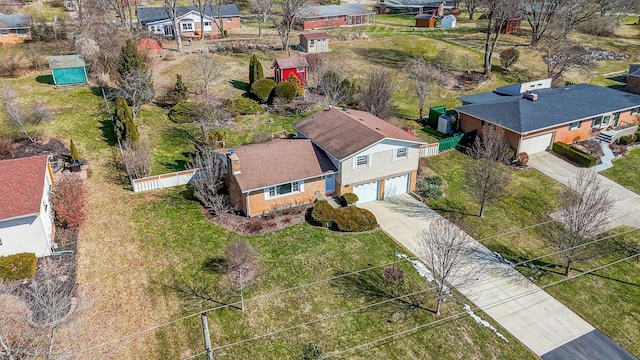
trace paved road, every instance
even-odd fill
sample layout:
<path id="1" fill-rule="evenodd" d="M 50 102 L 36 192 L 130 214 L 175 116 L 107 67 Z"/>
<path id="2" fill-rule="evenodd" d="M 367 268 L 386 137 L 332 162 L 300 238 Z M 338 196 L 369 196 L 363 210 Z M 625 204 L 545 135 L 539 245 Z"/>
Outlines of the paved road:
<path id="1" fill-rule="evenodd" d="M 615 215 L 612 220 L 611 227 L 622 225 L 626 225 L 636 227 L 640 227 L 640 216 L 636 215 L 640 213 L 640 196 L 628 189 L 601 175 L 597 175 L 604 186 L 608 187 L 611 195 L 615 200 L 613 211 Z M 530 155 L 529 165 L 533 167 L 552 178 L 566 185 L 568 184 L 570 180 L 575 179 L 577 173 L 581 168 L 573 165 L 556 156 L 549 152 L 544 152 Z"/>
<path id="2" fill-rule="evenodd" d="M 473 287 L 457 289 L 537 355 L 541 356 L 593 331 L 593 327 L 561 303 L 532 283 L 513 268 L 495 259 L 491 252 L 469 236 L 469 240 L 477 247 L 481 255 L 474 257 L 473 261 L 478 278 Z M 418 245 L 415 238 L 416 234 L 440 216 L 428 207 L 408 195 L 401 195 L 385 201 L 377 201 L 358 205 L 373 212 L 383 230 L 414 254 L 418 254 Z M 605 356 L 598 359 L 607 359 Z"/>
<path id="3" fill-rule="evenodd" d="M 542 356 L 542 360 L 636 360 L 636 358 L 606 336 L 597 330 L 594 330 Z"/>

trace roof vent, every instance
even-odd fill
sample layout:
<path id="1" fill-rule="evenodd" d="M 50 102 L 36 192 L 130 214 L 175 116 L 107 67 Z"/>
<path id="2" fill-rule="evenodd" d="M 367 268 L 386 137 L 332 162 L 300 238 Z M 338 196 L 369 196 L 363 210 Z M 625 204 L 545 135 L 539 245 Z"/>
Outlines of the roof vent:
<path id="1" fill-rule="evenodd" d="M 234 154 L 235 153 L 235 149 L 232 148 L 228 150 L 229 155 L 230 154 Z"/>
<path id="2" fill-rule="evenodd" d="M 376 127 L 375 129 L 378 130 L 382 130 L 380 128 Z"/>

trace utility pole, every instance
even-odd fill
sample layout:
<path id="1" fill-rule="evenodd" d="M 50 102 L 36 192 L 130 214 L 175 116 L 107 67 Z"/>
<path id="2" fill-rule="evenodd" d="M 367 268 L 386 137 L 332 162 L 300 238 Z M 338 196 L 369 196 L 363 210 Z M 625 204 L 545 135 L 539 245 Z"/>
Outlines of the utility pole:
<path id="1" fill-rule="evenodd" d="M 205 348 L 205 352 L 207 360 L 213 360 L 214 358 L 213 353 L 211 349 L 211 345 L 210 336 L 208 325 L 207 312 L 203 312 L 202 314 L 201 312 L 201 319 L 203 330 Z"/>

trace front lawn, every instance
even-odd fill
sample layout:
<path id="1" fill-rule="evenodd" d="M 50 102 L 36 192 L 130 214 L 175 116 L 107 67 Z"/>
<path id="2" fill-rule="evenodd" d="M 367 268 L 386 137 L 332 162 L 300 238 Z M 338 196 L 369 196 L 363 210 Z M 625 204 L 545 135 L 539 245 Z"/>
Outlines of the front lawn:
<path id="1" fill-rule="evenodd" d="M 640 195 L 640 148 L 635 148 L 628 152 L 626 156 L 617 159 L 613 161 L 613 167 L 599 173 Z"/>
<path id="2" fill-rule="evenodd" d="M 445 197 L 428 202 L 429 206 L 444 214 L 461 214 L 460 219 L 465 230 L 492 250 L 500 253 L 506 258 L 516 263 L 551 253 L 553 249 L 541 226 L 511 233 L 509 232 L 550 220 L 549 214 L 558 208 L 562 185 L 536 170 L 511 170 L 513 180 L 506 189 L 505 196 L 495 204 L 487 206 L 483 218 L 477 217 L 479 205 L 463 190 L 464 176 L 463 165 L 471 160 L 462 153 L 451 151 L 444 154 L 423 159 L 428 170 L 442 176 L 446 180 Z M 548 287 L 547 291 L 586 320 L 636 356 L 640 356 L 640 333 L 637 320 L 640 313 L 640 265 L 637 259 L 622 263 L 582 276 Z M 592 254 L 591 259 L 579 262 L 572 266 L 574 273 L 580 273 L 637 253 L 640 245 L 637 232 L 630 232 L 589 246 L 585 249 Z M 563 269 L 561 259 L 554 257 L 546 257 L 517 267 L 517 269 L 540 285 L 549 284 L 565 278 L 561 274 Z M 601 238 L 629 229 L 617 228 L 608 233 L 600 235 Z"/>

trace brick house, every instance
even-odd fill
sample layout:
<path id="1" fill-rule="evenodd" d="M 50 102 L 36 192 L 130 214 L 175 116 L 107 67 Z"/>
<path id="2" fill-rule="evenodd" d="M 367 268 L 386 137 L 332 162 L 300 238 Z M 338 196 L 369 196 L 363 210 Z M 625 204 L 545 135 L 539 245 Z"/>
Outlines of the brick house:
<path id="1" fill-rule="evenodd" d="M 54 182 L 48 156 L 27 157 L 0 161 L 0 215 L 0 257 L 20 253 L 33 253 L 38 257 L 47 256 L 51 254 L 55 230 L 53 219 L 54 215 L 49 199 L 49 195 Z"/>
<path id="2" fill-rule="evenodd" d="M 471 95 L 458 98 L 465 104 L 454 109 L 458 114 L 460 129 L 465 132 L 480 131 L 486 122 L 503 128 L 509 145 L 518 151 L 532 154 L 548 150 L 554 142 L 569 143 L 595 137 L 606 142 L 611 142 L 622 136 L 634 133 L 638 129 L 640 108 L 640 96 L 604 87 L 587 84 L 570 85 L 560 88 L 550 88 L 550 78 L 545 80 L 513 85 L 497 89 L 492 92 Z"/>
<path id="3" fill-rule="evenodd" d="M 236 4 L 225 4 L 220 6 L 219 12 L 216 6 L 208 6 L 205 8 L 204 21 L 204 26 L 201 30 L 200 13 L 197 7 L 193 6 L 177 6 L 176 10 L 180 27 L 179 32 L 182 37 L 199 37 L 203 30 L 206 37 L 217 37 L 219 33 L 218 26 L 213 23 L 217 23 L 224 29 L 237 29 L 241 27 L 240 20 L 241 15 Z M 138 9 L 138 17 L 141 25 L 152 33 L 169 37 L 174 37 L 174 32 L 173 25 L 164 7 L 145 7 Z"/>
<path id="4" fill-rule="evenodd" d="M 375 12 L 366 8 L 359 4 L 344 4 L 342 5 L 327 5 L 311 6 L 305 9 L 298 14 L 295 19 L 295 27 L 300 30 L 306 30 L 330 28 L 346 26 L 367 25 L 371 19 L 375 19 Z"/>
<path id="5" fill-rule="evenodd" d="M 31 26 L 31 17 L 27 14 L 0 14 L 0 44 L 17 44 L 22 43 L 31 39 L 31 34 L 30 30 Z"/>
<path id="6" fill-rule="evenodd" d="M 276 82 L 286 81 L 291 74 L 295 75 L 300 81 L 304 85 L 306 85 L 307 75 L 309 64 L 304 56 L 296 56 L 298 57 L 280 58 L 275 60 L 271 68 L 274 69 L 274 78 Z"/>

